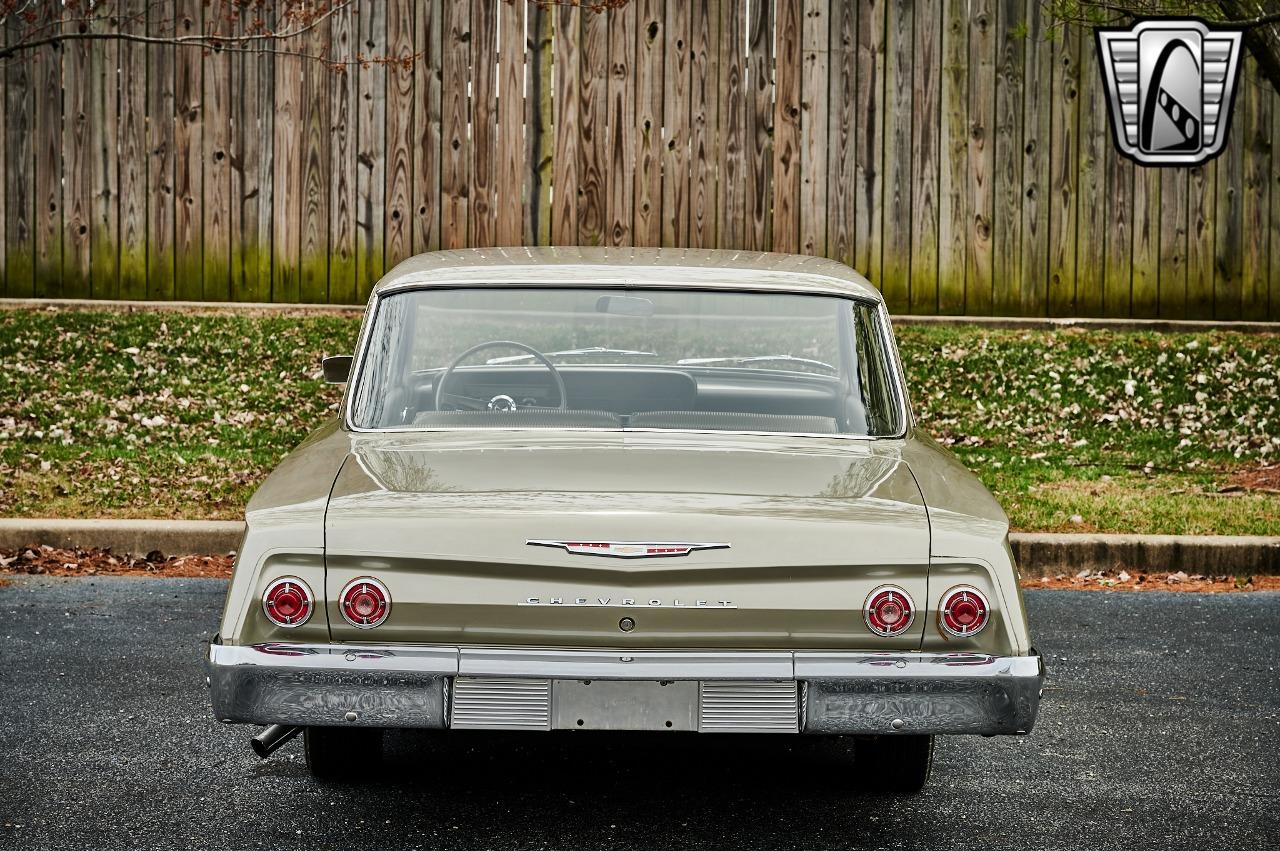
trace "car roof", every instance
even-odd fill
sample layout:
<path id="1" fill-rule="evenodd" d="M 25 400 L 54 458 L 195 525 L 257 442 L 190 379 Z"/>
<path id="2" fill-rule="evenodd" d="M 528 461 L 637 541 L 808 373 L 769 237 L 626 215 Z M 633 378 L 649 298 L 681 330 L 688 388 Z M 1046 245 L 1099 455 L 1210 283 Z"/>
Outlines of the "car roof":
<path id="1" fill-rule="evenodd" d="M 564 287 L 587 285 L 640 288 L 694 286 L 701 288 L 790 292 L 852 296 L 879 303 L 882 295 L 861 275 L 842 263 L 821 257 L 750 251 L 667 248 L 502 247 L 452 250 L 425 253 L 404 260 L 386 274 L 374 289 L 375 295 L 406 288 L 450 284 L 470 286 L 505 285 Z"/>

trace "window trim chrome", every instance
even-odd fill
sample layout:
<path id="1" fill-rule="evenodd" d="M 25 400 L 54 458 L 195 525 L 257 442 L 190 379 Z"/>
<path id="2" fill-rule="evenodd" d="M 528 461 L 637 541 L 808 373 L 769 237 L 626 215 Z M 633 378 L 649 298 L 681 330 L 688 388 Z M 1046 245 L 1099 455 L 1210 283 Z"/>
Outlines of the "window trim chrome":
<path id="1" fill-rule="evenodd" d="M 905 374 L 885 303 L 839 291 L 822 292 L 800 289 L 787 289 L 783 286 L 751 287 L 700 286 L 695 283 L 645 283 L 641 285 L 611 282 L 595 283 L 588 287 L 561 283 L 551 288 L 545 283 L 526 285 L 515 283 L 487 284 L 475 281 L 444 280 L 440 281 L 406 281 L 381 289 L 375 286 L 365 313 L 350 374 L 341 402 L 340 421 L 343 430 L 357 434 L 386 434 L 508 432 L 578 432 L 604 434 L 654 433 L 816 438 L 863 441 L 904 440 L 914 425 L 914 416 L 905 390 Z M 700 429 L 562 427 L 517 426 L 505 427 L 423 427 L 369 428 L 357 426 L 352 420 L 351 403 L 364 377 L 364 363 L 374 325 L 383 300 L 387 297 L 417 290 L 487 289 L 612 289 L 641 292 L 647 290 L 680 290 L 748 294 L 785 294 L 835 298 L 872 307 L 877 311 L 879 332 L 886 351 L 891 354 L 894 365 L 893 393 L 897 401 L 901 429 L 894 435 L 866 435 L 771 431 Z"/>

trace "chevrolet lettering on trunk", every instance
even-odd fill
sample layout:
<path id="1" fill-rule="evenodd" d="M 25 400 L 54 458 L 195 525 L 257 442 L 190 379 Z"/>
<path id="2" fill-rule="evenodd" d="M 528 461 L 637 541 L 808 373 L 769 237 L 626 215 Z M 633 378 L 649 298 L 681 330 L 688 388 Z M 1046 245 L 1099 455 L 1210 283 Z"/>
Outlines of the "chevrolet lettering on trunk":
<path id="1" fill-rule="evenodd" d="M 936 736 L 1030 733 L 1046 672 L 1031 640 L 1004 513 L 982 484 L 915 421 L 884 299 L 862 276 L 835 261 L 778 254 L 658 249 L 507 248 L 435 252 L 405 260 L 373 289 L 354 353 L 324 358 L 325 377 L 346 386 L 339 410 L 281 462 L 252 498 L 221 620 L 206 658 L 213 712 L 223 722 L 260 725 L 252 746 L 264 757 L 301 733 L 308 767 L 317 778 L 376 777 L 384 732 L 393 728 L 544 731 L 562 735 L 626 729 L 656 736 L 717 732 L 849 737 L 855 773 L 881 792 L 913 793 L 928 780 Z"/>
<path id="2" fill-rule="evenodd" d="M 553 596 L 548 598 L 528 597 L 517 605 L 538 606 L 555 606 L 559 605 L 599 607 L 686 608 L 736 608 L 732 601 L 726 600 L 694 599 L 683 600 L 676 598 L 665 601 L 659 598 L 649 599 L 599 597 L 595 598 L 577 597 L 557 597 Z"/>

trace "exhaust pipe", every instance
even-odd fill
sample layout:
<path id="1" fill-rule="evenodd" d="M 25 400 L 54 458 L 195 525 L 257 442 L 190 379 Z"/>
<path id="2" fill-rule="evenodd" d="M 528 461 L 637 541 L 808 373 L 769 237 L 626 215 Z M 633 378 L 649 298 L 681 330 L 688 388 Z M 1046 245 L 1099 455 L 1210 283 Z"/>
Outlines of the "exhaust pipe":
<path id="1" fill-rule="evenodd" d="M 300 733 L 304 727 L 279 724 L 268 725 L 261 733 L 251 739 L 251 747 L 259 757 L 265 759 L 282 746 Z"/>

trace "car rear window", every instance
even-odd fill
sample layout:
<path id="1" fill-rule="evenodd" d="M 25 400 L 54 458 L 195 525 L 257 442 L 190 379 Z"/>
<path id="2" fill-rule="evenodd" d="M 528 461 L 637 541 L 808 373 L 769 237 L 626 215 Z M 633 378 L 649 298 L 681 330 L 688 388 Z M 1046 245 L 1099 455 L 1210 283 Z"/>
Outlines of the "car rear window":
<path id="1" fill-rule="evenodd" d="M 900 435 L 905 422 L 892 344 L 878 304 L 838 296 L 671 289 L 496 287 L 405 290 L 380 297 L 371 313 L 349 398 L 350 422 L 358 429 L 513 429 L 526 428 L 767 432 L 874 437 Z"/>

